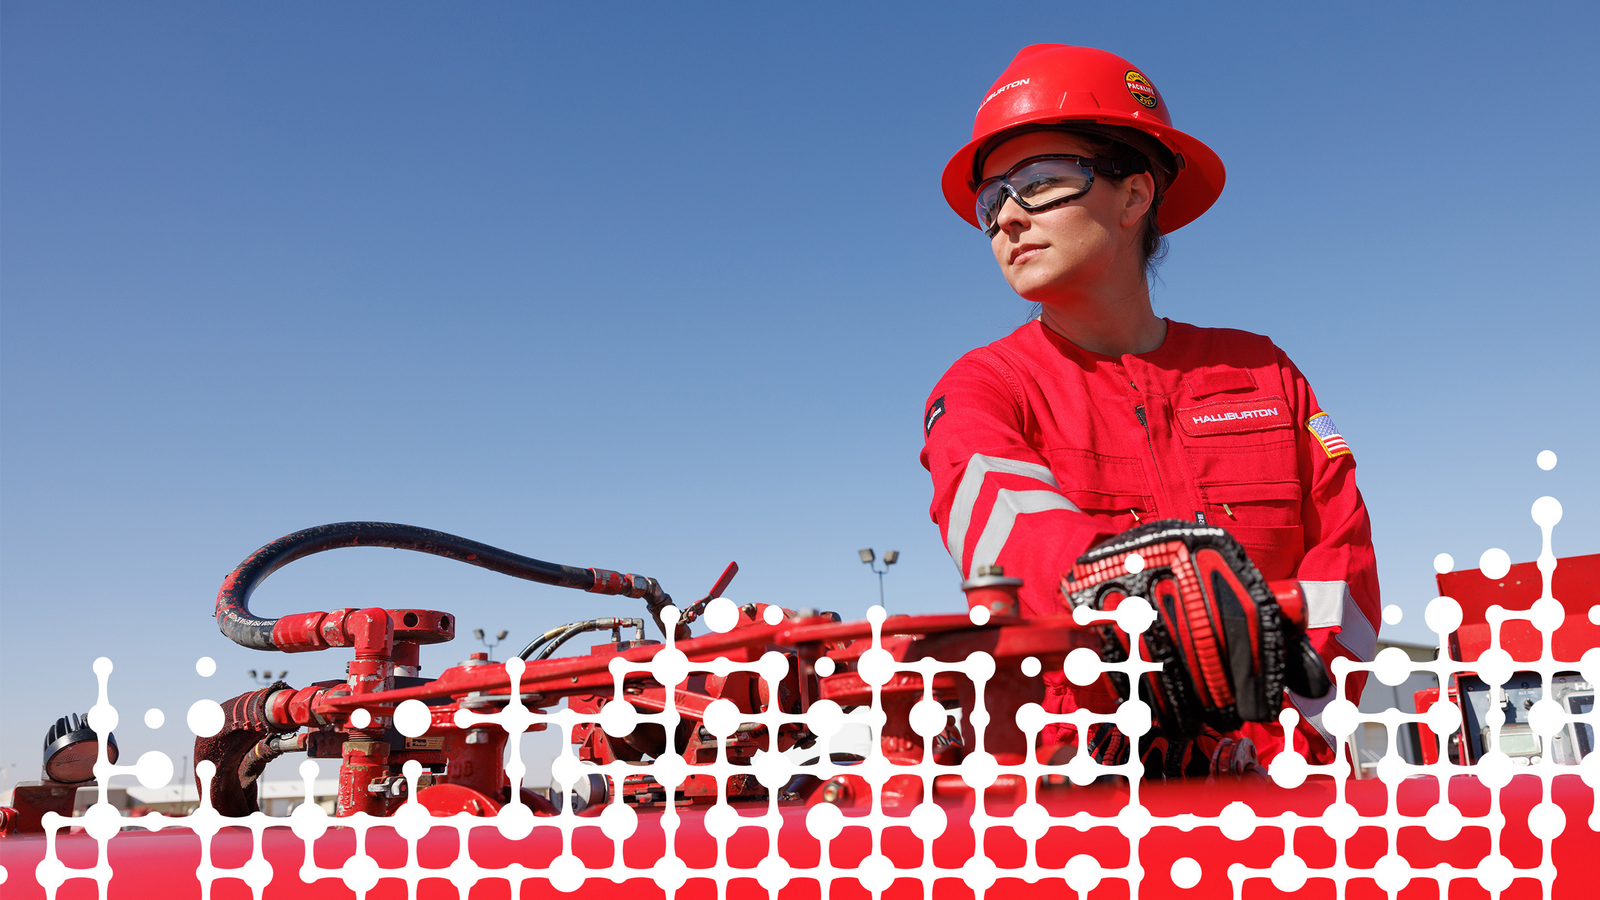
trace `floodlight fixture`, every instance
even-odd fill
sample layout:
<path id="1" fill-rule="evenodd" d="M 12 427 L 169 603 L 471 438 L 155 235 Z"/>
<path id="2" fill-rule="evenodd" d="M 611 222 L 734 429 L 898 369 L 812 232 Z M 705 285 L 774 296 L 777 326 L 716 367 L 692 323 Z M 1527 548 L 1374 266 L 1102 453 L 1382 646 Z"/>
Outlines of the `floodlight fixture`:
<path id="1" fill-rule="evenodd" d="M 886 551 L 883 557 L 883 566 L 881 570 L 875 565 L 876 555 L 873 548 L 865 548 L 857 551 L 862 563 L 868 564 L 872 571 L 878 575 L 880 586 L 880 606 L 884 605 L 883 577 L 889 568 L 898 561 L 899 552 L 895 550 Z"/>

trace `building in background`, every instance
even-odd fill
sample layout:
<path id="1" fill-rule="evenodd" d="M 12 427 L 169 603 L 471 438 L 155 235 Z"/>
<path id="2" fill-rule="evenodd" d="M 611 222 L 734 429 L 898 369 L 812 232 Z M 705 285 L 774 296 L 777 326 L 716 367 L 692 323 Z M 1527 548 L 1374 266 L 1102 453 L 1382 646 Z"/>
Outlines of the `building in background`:
<path id="1" fill-rule="evenodd" d="M 1433 673 L 1413 671 L 1406 681 L 1392 687 L 1379 681 L 1374 673 L 1369 673 L 1358 707 L 1362 714 L 1376 714 L 1392 708 L 1409 715 L 1416 714 L 1415 695 L 1417 691 L 1439 687 L 1438 680 Z M 1388 729 L 1383 723 L 1363 721 L 1351 736 L 1351 756 L 1357 765 L 1356 778 L 1376 777 L 1376 767 L 1388 749 Z M 1398 729 L 1395 740 L 1395 751 L 1402 761 L 1419 765 L 1423 763 L 1419 729 L 1416 723 L 1406 723 Z M 1394 646 L 1404 650 L 1412 661 L 1430 663 L 1437 658 L 1438 647 L 1381 640 L 1377 644 L 1378 652 Z"/>

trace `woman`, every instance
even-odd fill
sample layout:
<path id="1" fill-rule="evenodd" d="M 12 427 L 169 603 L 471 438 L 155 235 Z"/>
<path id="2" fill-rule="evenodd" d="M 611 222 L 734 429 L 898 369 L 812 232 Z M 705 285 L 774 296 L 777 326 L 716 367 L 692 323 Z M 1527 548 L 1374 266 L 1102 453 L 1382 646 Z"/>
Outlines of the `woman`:
<path id="1" fill-rule="evenodd" d="M 1226 529 L 1267 579 L 1299 579 L 1305 600 L 1308 639 L 1323 660 L 1373 658 L 1380 607 L 1368 516 L 1355 482 L 1351 451 L 1293 363 L 1266 337 L 1235 330 L 1200 328 L 1158 317 L 1151 308 L 1147 275 L 1168 234 L 1195 219 L 1214 203 L 1224 184 L 1224 166 L 1208 146 L 1172 127 L 1163 99 L 1142 70 L 1104 50 L 1037 44 L 1021 51 L 982 100 L 970 142 L 954 155 L 944 172 L 943 191 L 955 212 L 987 234 L 1002 274 L 1020 297 L 1040 304 L 1040 316 L 999 341 L 965 355 L 948 370 L 928 398 L 923 459 L 936 487 L 931 511 L 964 578 L 1000 565 L 1007 576 L 1021 577 L 1024 615 L 1039 616 L 1064 612 L 1061 579 L 1087 550 L 1144 522 L 1178 519 Z M 1332 740 L 1317 717 L 1331 695 L 1316 701 L 1289 695 L 1302 714 L 1296 748 L 1318 763 L 1333 759 Z M 1104 684 L 1073 697 L 1055 672 L 1048 707 L 1068 711 L 1080 703 L 1105 712 Z M 1279 726 L 1251 722 L 1241 728 L 1265 761 L 1285 746 Z M 1365 678 L 1347 678 L 1347 697 L 1357 699 Z"/>

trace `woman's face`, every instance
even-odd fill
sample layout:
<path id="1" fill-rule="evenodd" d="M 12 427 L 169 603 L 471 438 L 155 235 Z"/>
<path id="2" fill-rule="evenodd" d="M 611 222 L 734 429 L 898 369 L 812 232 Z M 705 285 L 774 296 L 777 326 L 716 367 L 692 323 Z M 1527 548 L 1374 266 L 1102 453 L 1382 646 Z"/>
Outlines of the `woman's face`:
<path id="1" fill-rule="evenodd" d="M 1114 286 L 1130 277 L 1143 278 L 1143 261 L 1140 257 L 1142 218 L 1151 203 L 1153 182 L 1149 175 L 1128 176 L 1119 184 L 1098 173 L 1093 186 L 1085 195 L 1044 211 L 1029 213 L 1008 197 L 997 221 L 999 229 L 991 240 L 997 263 L 1010 286 L 1025 299 L 1046 304 L 1068 302 L 1103 285 Z M 982 177 L 1001 176 L 1023 159 L 1048 154 L 1096 155 L 1091 145 L 1068 133 L 1043 131 L 1020 135 L 997 146 L 983 162 Z"/>

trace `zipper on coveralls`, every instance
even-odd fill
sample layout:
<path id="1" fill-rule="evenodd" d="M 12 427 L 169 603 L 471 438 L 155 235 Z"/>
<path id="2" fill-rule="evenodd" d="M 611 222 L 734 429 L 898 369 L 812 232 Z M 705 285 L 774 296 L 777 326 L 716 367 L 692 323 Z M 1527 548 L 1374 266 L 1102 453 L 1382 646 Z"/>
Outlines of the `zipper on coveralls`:
<path id="1" fill-rule="evenodd" d="M 1153 445 L 1153 440 L 1150 434 L 1146 411 L 1144 405 L 1135 405 L 1135 413 L 1146 434 L 1147 446 L 1150 450 L 1153 467 L 1157 476 L 1158 484 L 1163 496 L 1165 495 L 1164 479 L 1162 477 L 1159 466 L 1158 458 Z"/>

